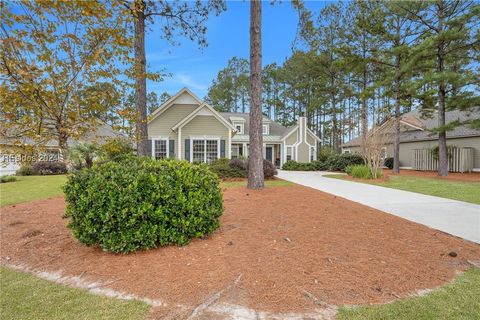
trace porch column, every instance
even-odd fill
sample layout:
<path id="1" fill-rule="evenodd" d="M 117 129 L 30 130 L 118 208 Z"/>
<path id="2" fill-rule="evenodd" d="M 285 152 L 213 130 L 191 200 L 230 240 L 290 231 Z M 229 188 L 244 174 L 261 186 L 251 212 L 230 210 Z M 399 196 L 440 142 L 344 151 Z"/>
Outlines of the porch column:
<path id="1" fill-rule="evenodd" d="M 280 152 L 280 168 L 284 167 L 283 166 L 284 160 L 284 154 L 283 154 L 284 152 L 282 144 L 280 144 L 278 145 Z"/>

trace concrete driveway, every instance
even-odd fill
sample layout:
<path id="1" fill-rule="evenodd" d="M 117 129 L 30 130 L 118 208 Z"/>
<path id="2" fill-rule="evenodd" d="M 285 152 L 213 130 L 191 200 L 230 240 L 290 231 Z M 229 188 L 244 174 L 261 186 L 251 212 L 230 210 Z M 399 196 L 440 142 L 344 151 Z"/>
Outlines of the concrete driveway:
<path id="1" fill-rule="evenodd" d="M 456 236 L 475 242 L 480 244 L 480 205 L 472 204 L 464 202 L 383 187 L 337 179 L 323 177 L 324 174 L 332 174 L 327 172 L 310 172 L 288 171 L 278 170 L 278 177 L 295 183 L 323 191 L 401 217 Z"/>

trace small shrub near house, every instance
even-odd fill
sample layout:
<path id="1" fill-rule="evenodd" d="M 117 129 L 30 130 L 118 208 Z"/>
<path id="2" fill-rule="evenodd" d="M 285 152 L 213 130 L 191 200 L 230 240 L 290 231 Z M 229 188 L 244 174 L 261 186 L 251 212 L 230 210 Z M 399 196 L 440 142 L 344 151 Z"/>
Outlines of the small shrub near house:
<path id="1" fill-rule="evenodd" d="M 248 175 L 248 160 L 240 158 L 236 159 L 230 159 L 222 158 L 212 162 L 209 166 L 211 170 L 217 174 L 221 179 L 225 179 L 246 178 Z M 278 173 L 274 165 L 270 161 L 264 160 L 263 164 L 264 174 L 264 178 L 267 179 L 271 178 Z"/>
<path id="2" fill-rule="evenodd" d="M 317 160 L 323 162 L 327 160 L 331 155 L 335 154 L 335 151 L 330 147 L 321 147 L 318 152 L 317 156 Z"/>
<path id="3" fill-rule="evenodd" d="M 394 158 L 392 157 L 387 157 L 384 162 L 384 166 L 388 168 L 389 169 L 393 169 L 394 165 Z"/>
<path id="4" fill-rule="evenodd" d="M 14 182 L 18 179 L 15 176 L 11 175 L 5 175 L 0 177 L 0 183 L 3 183 Z"/>
<path id="5" fill-rule="evenodd" d="M 278 172 L 277 171 L 275 165 L 271 162 L 267 160 L 264 160 L 263 163 L 264 178 L 266 179 L 274 177 Z"/>
<path id="6" fill-rule="evenodd" d="M 241 170 L 245 170 L 246 172 L 247 164 L 246 159 L 242 158 L 234 158 L 229 161 L 229 166 L 233 168 Z"/>
<path id="7" fill-rule="evenodd" d="M 325 162 L 324 164 L 328 171 L 345 171 L 346 166 L 364 164 L 364 160 L 363 160 L 362 156 L 361 156 L 357 154 L 332 154 Z"/>
<path id="8" fill-rule="evenodd" d="M 292 171 L 315 171 L 315 167 L 310 163 L 302 163 L 291 160 L 287 160 L 282 167 L 283 170 Z"/>
<path id="9" fill-rule="evenodd" d="M 127 253 L 142 249 L 148 249 L 172 244 L 179 245 L 187 244 L 192 238 L 199 238 L 210 234 L 219 227 L 219 218 L 223 211 L 223 202 L 218 177 L 209 170 L 207 165 L 195 165 L 185 161 L 169 160 L 155 160 L 148 158 L 135 158 L 120 162 L 109 162 L 76 172 L 69 177 L 64 189 L 67 203 L 66 215 L 69 220 L 69 227 L 76 238 L 82 243 L 88 246 L 98 245 L 104 250 L 114 252 Z"/>
<path id="10" fill-rule="evenodd" d="M 33 174 L 32 164 L 22 164 L 18 170 L 17 170 L 15 174 L 19 176 L 29 176 Z"/>
<path id="11" fill-rule="evenodd" d="M 68 171 L 66 163 L 61 161 L 38 161 L 40 162 L 36 162 L 32 165 L 31 172 L 32 175 L 53 175 L 66 174 Z"/>
<path id="12" fill-rule="evenodd" d="M 217 174 L 219 178 L 223 179 L 244 178 L 247 176 L 247 171 L 244 164 L 239 163 L 243 160 L 238 159 L 234 159 L 230 160 L 226 158 L 222 158 L 212 162 L 209 166 L 212 171 Z M 236 160 L 232 164 L 231 163 L 232 160 Z"/>

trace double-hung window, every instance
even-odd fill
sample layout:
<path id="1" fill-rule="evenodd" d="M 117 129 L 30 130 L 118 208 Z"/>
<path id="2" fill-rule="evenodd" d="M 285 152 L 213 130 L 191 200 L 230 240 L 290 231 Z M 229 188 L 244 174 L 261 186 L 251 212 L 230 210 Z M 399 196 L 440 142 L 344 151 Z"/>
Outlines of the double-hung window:
<path id="1" fill-rule="evenodd" d="M 219 140 L 213 139 L 192 139 L 192 162 L 204 162 L 209 163 L 219 158 Z"/>
<path id="2" fill-rule="evenodd" d="M 154 158 L 157 159 L 163 159 L 168 157 L 168 150 L 167 145 L 168 141 L 165 139 L 161 139 L 163 140 L 153 140 L 154 144 L 153 152 L 154 154 Z"/>
<path id="3" fill-rule="evenodd" d="M 286 149 L 286 159 L 287 161 L 295 159 L 293 157 L 293 147 L 291 146 L 287 146 Z"/>
<path id="4" fill-rule="evenodd" d="M 268 135 L 269 133 L 269 125 L 267 124 L 263 124 L 262 127 L 262 134 L 264 135 Z"/>
<path id="5" fill-rule="evenodd" d="M 315 156 L 316 150 L 315 146 L 310 146 L 310 161 L 314 161 L 315 160 Z"/>
<path id="6" fill-rule="evenodd" d="M 234 125 L 236 130 L 238 134 L 243 134 L 244 132 L 244 124 L 242 123 L 235 123 Z"/>

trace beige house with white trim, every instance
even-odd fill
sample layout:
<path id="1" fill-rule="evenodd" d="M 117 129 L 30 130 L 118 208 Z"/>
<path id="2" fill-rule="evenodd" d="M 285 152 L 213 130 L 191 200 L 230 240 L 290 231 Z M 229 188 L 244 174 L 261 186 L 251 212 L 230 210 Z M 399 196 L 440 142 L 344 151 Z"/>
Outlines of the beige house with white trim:
<path id="1" fill-rule="evenodd" d="M 424 117 L 419 110 L 413 110 L 401 116 L 400 121 L 401 127 L 399 160 L 401 169 L 408 169 L 423 170 L 416 167 L 415 158 L 415 153 L 418 150 L 430 150 L 438 146 L 438 134 L 434 133 L 434 128 L 438 127 L 438 113 L 434 112 L 430 117 Z M 473 128 L 465 124 L 462 124 L 447 132 L 447 146 L 454 147 L 461 150 L 468 149 L 469 159 L 471 170 L 476 172 L 480 172 L 480 129 Z M 454 122 L 465 123 L 476 119 L 480 119 L 480 106 L 468 111 L 447 111 L 445 115 L 446 124 Z M 341 145 L 342 153 L 361 153 L 361 139 L 358 137 Z M 384 157 L 393 157 L 393 143 L 388 143 L 385 147 Z M 386 121 L 394 122 L 393 118 Z M 391 130 L 392 126 L 386 126 Z"/>
<path id="2" fill-rule="evenodd" d="M 168 158 L 184 159 L 193 162 L 210 162 L 219 158 L 225 158 L 248 157 L 249 133 L 249 113 L 229 113 L 217 112 L 213 107 L 202 101 L 188 89 L 184 88 L 158 108 L 149 118 L 148 125 L 149 152 L 155 159 Z M 299 162 L 309 162 L 316 159 L 319 139 L 307 126 L 306 117 L 300 117 L 297 125 L 287 128 L 264 116 L 263 121 L 263 147 L 264 157 L 280 168 L 286 160 L 295 160 Z"/>

